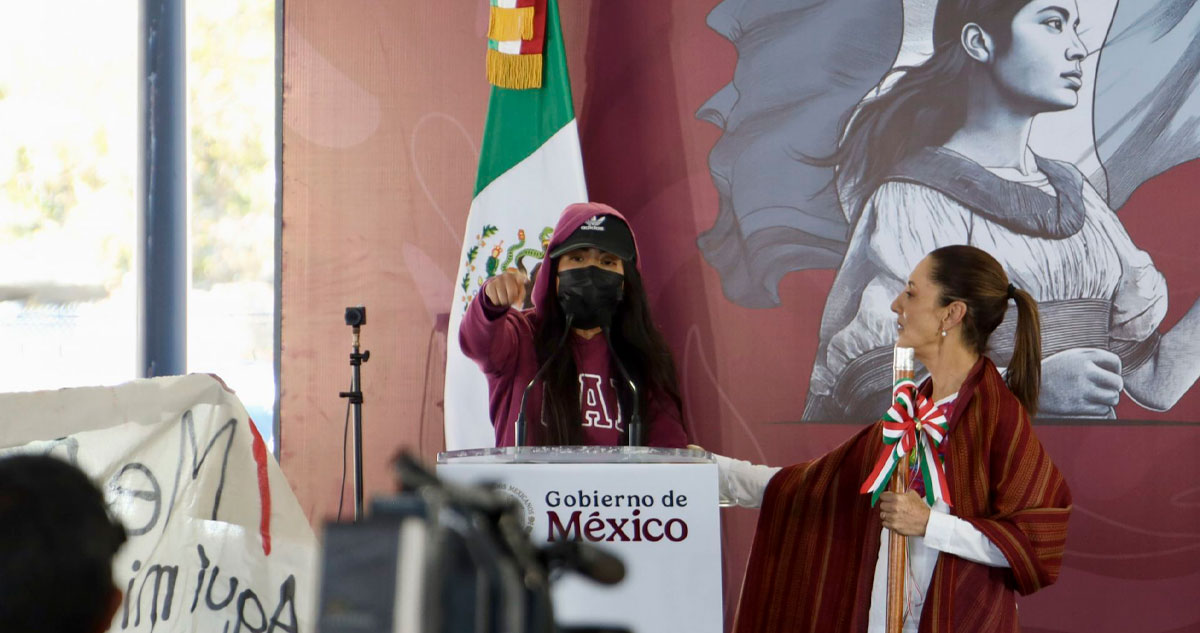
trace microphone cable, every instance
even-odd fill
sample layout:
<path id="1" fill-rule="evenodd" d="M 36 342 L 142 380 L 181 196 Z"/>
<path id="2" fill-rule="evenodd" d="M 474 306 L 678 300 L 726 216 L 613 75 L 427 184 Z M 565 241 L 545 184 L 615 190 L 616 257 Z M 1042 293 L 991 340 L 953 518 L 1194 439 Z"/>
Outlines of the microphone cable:
<path id="1" fill-rule="evenodd" d="M 348 431 L 350 419 L 351 407 L 351 401 L 347 398 L 346 413 L 343 434 L 343 442 L 341 479 L 338 510 L 337 517 L 337 521 L 341 523 L 345 494 L 345 488 L 347 465 L 346 457 L 348 442 Z M 353 389 L 353 382 L 349 388 Z"/>

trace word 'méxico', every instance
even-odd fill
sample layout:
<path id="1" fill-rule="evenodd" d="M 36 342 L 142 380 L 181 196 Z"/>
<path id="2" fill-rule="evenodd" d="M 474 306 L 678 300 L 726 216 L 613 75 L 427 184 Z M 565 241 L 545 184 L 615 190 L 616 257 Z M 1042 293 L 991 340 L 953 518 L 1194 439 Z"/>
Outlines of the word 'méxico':
<path id="1" fill-rule="evenodd" d="M 572 539 L 596 542 L 657 542 L 662 541 L 681 542 L 687 539 L 689 529 L 686 521 L 679 517 L 642 517 L 643 509 L 655 508 L 656 496 L 649 494 L 602 494 L 597 490 L 587 493 L 581 490 L 564 493 L 558 490 L 550 490 L 546 494 L 548 532 L 547 541 Z M 670 490 L 660 497 L 659 507 L 670 510 L 687 507 L 687 497 Z M 584 512 L 588 509 L 593 509 L 585 517 Z M 569 512 L 565 520 L 561 513 Z"/>

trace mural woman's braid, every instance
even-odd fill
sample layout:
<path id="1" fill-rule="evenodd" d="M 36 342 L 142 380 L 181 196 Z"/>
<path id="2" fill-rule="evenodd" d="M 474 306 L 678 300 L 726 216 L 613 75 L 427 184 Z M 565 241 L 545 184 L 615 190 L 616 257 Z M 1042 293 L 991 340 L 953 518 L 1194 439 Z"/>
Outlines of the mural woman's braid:
<path id="1" fill-rule="evenodd" d="M 963 27 L 969 23 L 977 24 L 990 35 L 997 51 L 1006 50 L 1012 39 L 1012 20 L 1030 0 L 938 0 L 934 21 L 934 50 L 929 59 L 920 65 L 894 68 L 878 84 L 887 88 L 875 96 L 869 97 L 844 117 L 838 147 L 831 156 L 812 160 L 813 164 L 837 166 L 839 184 L 856 207 L 847 211 L 856 217 L 861 207 L 892 172 L 896 165 L 923 147 L 943 145 L 953 133 L 965 124 L 967 99 L 971 73 L 980 69 L 980 63 L 968 56 L 961 43 Z"/>

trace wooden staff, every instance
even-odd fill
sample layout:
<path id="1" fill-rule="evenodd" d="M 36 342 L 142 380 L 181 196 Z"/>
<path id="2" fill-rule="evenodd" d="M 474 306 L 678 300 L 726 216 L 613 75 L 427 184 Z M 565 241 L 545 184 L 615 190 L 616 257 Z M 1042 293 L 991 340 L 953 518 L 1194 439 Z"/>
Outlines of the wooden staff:
<path id="1" fill-rule="evenodd" d="M 905 616 L 906 601 L 905 583 L 907 560 L 907 548 L 906 537 L 893 530 L 888 530 L 889 546 L 886 633 L 902 633 Z M 894 351 L 893 375 L 893 386 L 899 379 L 915 379 L 914 351 L 912 348 L 896 347 Z M 897 464 L 889 482 L 887 490 L 902 495 L 907 491 L 908 455 Z"/>

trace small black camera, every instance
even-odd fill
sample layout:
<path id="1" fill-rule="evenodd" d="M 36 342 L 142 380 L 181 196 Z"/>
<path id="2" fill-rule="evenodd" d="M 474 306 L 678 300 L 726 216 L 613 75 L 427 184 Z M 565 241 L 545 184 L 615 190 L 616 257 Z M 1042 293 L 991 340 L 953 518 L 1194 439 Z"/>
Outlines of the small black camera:
<path id="1" fill-rule="evenodd" d="M 345 322 L 347 326 L 358 327 L 366 324 L 366 310 L 365 306 L 354 306 L 345 308 Z"/>

